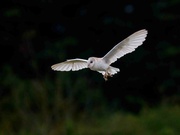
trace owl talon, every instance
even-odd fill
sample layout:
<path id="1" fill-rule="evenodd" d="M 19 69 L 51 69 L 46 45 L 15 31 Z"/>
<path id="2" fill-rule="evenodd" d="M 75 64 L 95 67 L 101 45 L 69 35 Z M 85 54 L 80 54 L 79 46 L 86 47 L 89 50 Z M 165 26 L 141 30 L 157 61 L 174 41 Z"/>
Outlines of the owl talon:
<path id="1" fill-rule="evenodd" d="M 112 77 L 113 76 L 109 73 L 105 73 L 103 77 L 105 80 L 106 82 L 108 79 L 108 77 Z"/>
<path id="2" fill-rule="evenodd" d="M 106 82 L 108 80 L 108 76 L 104 75 L 103 77 L 105 80 Z"/>
<path id="3" fill-rule="evenodd" d="M 110 73 L 106 73 L 109 74 L 106 76 L 113 77 Z"/>

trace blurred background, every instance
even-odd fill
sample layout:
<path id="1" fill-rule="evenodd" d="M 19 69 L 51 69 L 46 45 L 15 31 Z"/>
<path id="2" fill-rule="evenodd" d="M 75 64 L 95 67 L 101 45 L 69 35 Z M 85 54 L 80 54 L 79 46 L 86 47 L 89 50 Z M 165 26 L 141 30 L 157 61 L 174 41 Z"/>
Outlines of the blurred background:
<path id="1" fill-rule="evenodd" d="M 180 47 L 179 43 L 180 19 L 179 9 L 180 7 L 180 0 L 129 1 L 123 0 L 100 1 L 94 0 L 59 1 L 51 0 L 25 0 L 2 0 L 0 6 L 0 53 L 1 57 L 0 76 L 0 135 L 153 135 L 178 135 L 180 132 L 180 81 L 180 69 L 179 65 Z M 148 35 L 145 42 L 134 52 L 123 57 L 112 66 L 119 67 L 121 71 L 112 78 L 105 82 L 101 74 L 91 71 L 87 69 L 76 72 L 56 72 L 51 70 L 51 65 L 73 58 L 82 58 L 86 59 L 90 56 L 95 56 L 99 57 L 103 56 L 116 44 L 131 34 L 142 29 L 148 29 Z"/>

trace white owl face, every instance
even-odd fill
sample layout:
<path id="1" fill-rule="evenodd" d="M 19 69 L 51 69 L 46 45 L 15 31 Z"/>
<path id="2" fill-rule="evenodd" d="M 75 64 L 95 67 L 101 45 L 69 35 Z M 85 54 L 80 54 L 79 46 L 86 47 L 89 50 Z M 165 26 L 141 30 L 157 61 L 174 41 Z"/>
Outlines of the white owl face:
<path id="1" fill-rule="evenodd" d="M 95 58 L 91 57 L 90 57 L 87 62 L 88 67 L 91 68 L 93 67 L 95 62 Z"/>

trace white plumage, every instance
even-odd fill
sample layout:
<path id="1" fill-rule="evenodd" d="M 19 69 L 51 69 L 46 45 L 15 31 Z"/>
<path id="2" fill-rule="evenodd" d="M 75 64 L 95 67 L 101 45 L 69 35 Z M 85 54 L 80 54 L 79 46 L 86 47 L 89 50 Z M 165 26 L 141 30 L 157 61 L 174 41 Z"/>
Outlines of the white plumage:
<path id="1" fill-rule="evenodd" d="M 59 71 L 72 71 L 70 70 L 75 71 L 85 68 L 87 68 L 87 60 L 81 59 L 71 59 L 69 60 L 68 60 L 64 62 L 56 64 L 50 67 L 54 70 Z"/>
<path id="2" fill-rule="evenodd" d="M 107 80 L 107 77 L 115 74 L 120 71 L 119 69 L 111 66 L 110 65 L 118 59 L 125 55 L 126 54 L 130 53 L 135 50 L 138 46 L 142 45 L 143 41 L 145 41 L 145 39 L 147 35 L 147 30 L 143 29 L 134 33 L 122 41 L 120 42 L 109 51 L 104 57 L 100 58 L 94 57 L 90 57 L 88 60 L 76 58 L 77 59 L 71 59 L 61 63 L 56 64 L 51 66 L 52 69 L 56 71 L 77 71 L 86 68 L 90 68 L 90 69 L 98 72 L 103 74 L 104 79 Z"/>

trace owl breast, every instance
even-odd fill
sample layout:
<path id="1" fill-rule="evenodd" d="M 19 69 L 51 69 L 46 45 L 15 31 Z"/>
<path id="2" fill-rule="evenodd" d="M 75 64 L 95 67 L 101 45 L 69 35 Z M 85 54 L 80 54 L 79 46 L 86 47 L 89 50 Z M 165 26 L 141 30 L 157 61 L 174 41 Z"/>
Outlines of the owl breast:
<path id="1" fill-rule="evenodd" d="M 94 65 L 91 69 L 91 70 L 100 71 L 106 71 L 108 69 L 109 65 L 103 61 L 95 61 Z"/>

